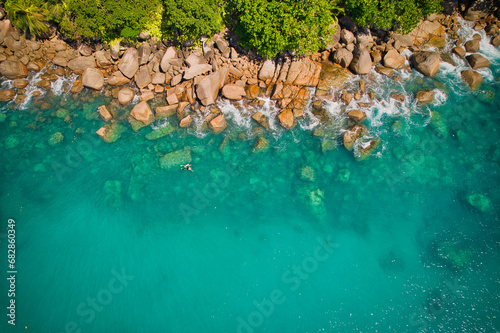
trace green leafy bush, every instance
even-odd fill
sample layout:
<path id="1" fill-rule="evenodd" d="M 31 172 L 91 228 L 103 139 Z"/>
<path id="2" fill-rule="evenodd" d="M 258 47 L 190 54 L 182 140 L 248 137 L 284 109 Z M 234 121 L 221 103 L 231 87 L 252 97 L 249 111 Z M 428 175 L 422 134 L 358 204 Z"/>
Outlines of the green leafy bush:
<path id="1" fill-rule="evenodd" d="M 68 0 L 65 5 L 67 12 L 60 20 L 59 24 L 62 32 L 71 37 L 82 37 L 86 38 L 101 37 L 107 40 L 111 40 L 120 37 L 131 39 L 136 36 L 148 26 L 157 18 L 155 14 L 161 5 L 160 0 Z"/>
<path id="2" fill-rule="evenodd" d="M 256 49 L 257 53 L 267 58 L 275 57 L 277 53 L 287 50 L 294 51 L 300 55 L 314 52 L 328 44 L 330 38 L 334 32 L 332 28 L 334 21 L 332 12 L 335 1 L 321 0 L 229 0 L 229 10 L 232 17 L 237 20 L 236 31 L 240 38 L 240 42 L 244 47 Z"/>
<path id="3" fill-rule="evenodd" d="M 400 29 L 404 32 L 407 32 L 414 28 L 421 18 L 430 14 L 441 10 L 441 0 L 344 0 L 342 4 L 347 11 L 349 12 L 356 23 L 361 26 L 368 26 L 372 25 L 384 29 Z"/>
<path id="4" fill-rule="evenodd" d="M 206 36 L 210 37 L 224 28 L 222 17 L 222 13 L 223 3 L 217 0 L 163 0 L 163 5 L 164 9 L 163 16 L 162 28 L 167 37 L 183 42 L 189 40 L 195 40 L 202 36 Z"/>

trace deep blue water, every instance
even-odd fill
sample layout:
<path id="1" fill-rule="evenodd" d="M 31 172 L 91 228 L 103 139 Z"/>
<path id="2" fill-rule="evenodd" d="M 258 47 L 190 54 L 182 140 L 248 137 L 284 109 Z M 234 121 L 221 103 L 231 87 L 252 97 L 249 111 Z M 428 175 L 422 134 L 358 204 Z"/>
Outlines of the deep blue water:
<path id="1" fill-rule="evenodd" d="M 22 110 L 9 103 L 1 108 L 7 119 L 0 123 L 0 171 L 3 176 L 0 189 L 2 275 L 7 276 L 7 219 L 16 220 L 16 327 L 7 324 L 8 280 L 0 282 L 2 309 L 1 332 L 436 332 L 500 332 L 500 266 L 499 191 L 500 53 L 483 41 L 480 50 L 492 63 L 492 69 L 481 71 L 486 80 L 478 90 L 471 93 L 459 77 L 466 64 L 455 57 L 456 66 L 443 63 L 435 79 L 401 71 L 401 84 L 373 73 L 363 78 L 382 101 L 367 111 L 369 132 L 382 140 L 378 149 L 367 160 L 359 161 L 337 141 L 338 131 L 331 125 L 334 150 L 321 151 L 322 138 L 311 135 L 318 126 L 312 117 L 304 119 L 292 131 L 282 131 L 276 123 L 273 131 L 262 133 L 249 117 L 253 110 L 239 111 L 228 103 L 220 103 L 231 127 L 217 136 L 207 131 L 178 129 L 169 136 L 151 142 L 143 137 L 152 129 L 127 130 L 117 142 L 108 145 L 93 134 L 104 123 L 97 115 L 96 107 L 110 101 L 103 96 L 72 97 L 64 93 L 52 97 L 48 110 L 32 102 Z M 184 148 L 192 151 L 194 173 L 160 169 L 159 158 L 164 154 Z M 413 99 L 416 91 L 423 88 L 436 90 L 436 102 L 419 108 Z M 251 150 L 259 133 L 270 141 L 269 151 L 254 154 Z M 339 120 L 343 119 L 340 104 L 330 102 L 326 108 Z M 403 106 L 389 100 L 391 92 L 403 92 L 407 98 Z M 50 147 L 48 140 L 55 131 L 64 134 L 63 141 Z M 67 109 L 71 119 L 56 118 L 56 110 Z M 315 177 L 301 178 L 301 170 L 312 170 Z M 259 110 L 271 115 L 276 111 L 267 104 Z M 347 84 L 356 87 L 357 78 Z"/>

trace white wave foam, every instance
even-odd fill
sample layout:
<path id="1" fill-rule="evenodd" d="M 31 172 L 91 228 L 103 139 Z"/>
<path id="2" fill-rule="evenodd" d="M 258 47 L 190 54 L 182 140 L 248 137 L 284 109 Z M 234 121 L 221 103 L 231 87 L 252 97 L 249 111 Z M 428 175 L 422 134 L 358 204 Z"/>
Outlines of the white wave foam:
<path id="1" fill-rule="evenodd" d="M 242 102 L 242 101 L 235 103 L 228 100 L 218 100 L 217 105 L 221 111 L 224 115 L 226 119 L 230 119 L 234 123 L 240 128 L 250 129 L 251 125 L 251 116 L 250 111 L 246 109 Z"/>
<path id="2" fill-rule="evenodd" d="M 43 73 L 43 71 L 40 71 L 28 77 L 28 85 L 24 88 L 26 91 L 25 95 L 26 97 L 24 100 L 18 107 L 21 111 L 27 109 L 32 99 L 32 94 L 36 91 L 40 92 L 40 96 L 41 96 L 45 95 L 45 91 L 42 90 L 37 87 L 37 83 L 41 80 L 41 77 L 40 77 Z"/>
<path id="3" fill-rule="evenodd" d="M 448 97 L 445 92 L 439 89 L 434 89 L 435 94 L 434 95 L 434 102 L 431 104 L 434 106 L 440 106 L 444 104 L 447 100 Z"/>

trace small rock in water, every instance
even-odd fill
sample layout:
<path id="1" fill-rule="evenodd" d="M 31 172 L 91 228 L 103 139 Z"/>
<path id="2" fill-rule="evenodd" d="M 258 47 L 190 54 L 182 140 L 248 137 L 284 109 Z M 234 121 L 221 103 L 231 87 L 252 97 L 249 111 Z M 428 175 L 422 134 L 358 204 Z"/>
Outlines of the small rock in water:
<path id="1" fill-rule="evenodd" d="M 466 267 L 470 263 L 471 259 L 471 255 L 470 251 L 465 249 L 461 249 L 458 245 L 450 242 L 443 242 L 438 245 L 437 252 L 438 256 L 442 259 L 449 265 L 453 268 L 458 269 L 462 269 Z"/>
<path id="2" fill-rule="evenodd" d="M 301 168 L 300 173 L 300 178 L 305 181 L 315 182 L 315 173 L 313 169 L 309 166 L 305 166 Z"/>
<path id="3" fill-rule="evenodd" d="M 19 144 L 19 140 L 16 136 L 12 135 L 11 135 L 7 137 L 5 144 L 5 146 L 7 149 L 11 149 L 15 147 Z"/>
<path id="4" fill-rule="evenodd" d="M 49 139 L 48 142 L 49 145 L 52 146 L 56 144 L 61 142 L 64 138 L 63 134 L 60 132 L 55 132 L 57 133 L 53 133 Z"/>
<path id="5" fill-rule="evenodd" d="M 422 90 L 418 92 L 416 96 L 417 102 L 420 105 L 428 104 L 434 101 L 434 94 L 435 94 L 434 90 Z"/>
<path id="6" fill-rule="evenodd" d="M 467 197 L 467 200 L 471 206 L 472 205 L 475 208 L 484 213 L 484 212 L 488 211 L 491 207 L 491 204 L 490 199 L 485 196 L 481 194 L 472 194 Z"/>
<path id="7" fill-rule="evenodd" d="M 259 136 L 256 141 L 252 151 L 255 153 L 261 152 L 263 151 L 267 151 L 269 147 L 269 141 L 263 137 Z"/>
<path id="8" fill-rule="evenodd" d="M 121 205 L 121 187 L 122 189 L 121 182 L 118 180 L 109 180 L 105 182 L 104 186 L 104 190 L 107 195 L 105 200 L 107 205 L 111 207 L 120 207 Z"/>
<path id="9" fill-rule="evenodd" d="M 338 173 L 336 179 L 342 182 L 346 183 L 349 181 L 350 177 L 350 170 L 348 169 L 340 169 Z"/>
<path id="10" fill-rule="evenodd" d="M 1 113 L 0 114 L 0 123 L 4 122 L 5 121 L 7 116 L 5 115 L 7 114 Z"/>

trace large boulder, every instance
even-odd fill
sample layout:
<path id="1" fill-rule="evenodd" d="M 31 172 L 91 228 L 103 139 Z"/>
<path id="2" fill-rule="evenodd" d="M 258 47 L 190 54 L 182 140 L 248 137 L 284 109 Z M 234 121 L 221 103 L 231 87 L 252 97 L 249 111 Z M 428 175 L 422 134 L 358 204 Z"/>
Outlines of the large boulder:
<path id="1" fill-rule="evenodd" d="M 348 150 L 352 150 L 357 139 L 366 134 L 368 131 L 367 127 L 363 125 L 358 124 L 344 132 L 343 137 L 343 143 L 346 149 Z"/>
<path id="2" fill-rule="evenodd" d="M 28 69 L 23 63 L 19 61 L 6 60 L 1 63 L 0 64 L 0 74 L 10 79 L 13 79 L 25 77 L 29 75 Z"/>
<path id="3" fill-rule="evenodd" d="M 183 77 L 185 80 L 189 80 L 199 75 L 203 74 L 212 70 L 212 65 L 206 64 L 198 64 L 192 66 L 184 72 L 184 76 Z"/>
<path id="4" fill-rule="evenodd" d="M 117 95 L 118 101 L 121 105 L 125 105 L 132 101 L 135 95 L 134 91 L 128 87 L 125 87 L 118 92 L 118 97 Z"/>
<path id="5" fill-rule="evenodd" d="M 176 58 L 177 54 L 175 47 L 171 46 L 165 51 L 165 52 L 161 60 L 160 65 L 161 68 L 163 72 L 167 72 L 170 67 L 170 60 Z"/>
<path id="6" fill-rule="evenodd" d="M 115 71 L 107 81 L 108 84 L 113 86 L 117 86 L 126 84 L 130 82 L 130 79 L 129 79 L 123 75 L 120 71 Z"/>
<path id="7" fill-rule="evenodd" d="M 138 88 L 141 89 L 149 85 L 152 81 L 148 66 L 141 66 L 134 79 Z"/>
<path id="8" fill-rule="evenodd" d="M 96 133 L 102 139 L 107 142 L 110 143 L 114 142 L 119 139 L 121 135 L 124 131 L 125 130 L 124 126 L 116 122 L 104 126 L 99 129 Z"/>
<path id="9" fill-rule="evenodd" d="M 280 123 L 283 127 L 287 129 L 291 129 L 294 125 L 294 117 L 293 113 L 291 109 L 285 109 L 279 114 L 278 115 L 278 119 Z"/>
<path id="10" fill-rule="evenodd" d="M 319 81 L 319 77 L 321 72 L 321 65 L 318 63 L 313 61 L 309 58 L 305 58 L 300 60 L 294 61 L 290 64 L 287 74 L 286 78 L 285 83 L 298 86 L 317 86 Z"/>
<path id="11" fill-rule="evenodd" d="M 73 71 L 79 71 L 83 72 L 84 71 L 88 68 L 96 68 L 96 64 L 95 60 L 93 56 L 86 57 L 82 56 L 80 56 L 68 62 L 68 67 Z"/>
<path id="12" fill-rule="evenodd" d="M 6 60 L 0 63 L 0 74 L 10 79 L 20 78 L 25 77 L 27 77 L 29 73 L 27 68 L 23 63 L 19 61 Z"/>
<path id="13" fill-rule="evenodd" d="M 245 87 L 240 85 L 234 84 L 226 84 L 222 89 L 222 95 L 227 98 L 233 100 L 238 100 L 242 99 L 242 97 L 246 95 Z"/>
<path id="14" fill-rule="evenodd" d="M 476 39 L 471 39 L 473 40 L 470 40 L 465 43 L 465 50 L 470 53 L 474 53 L 478 51 L 480 47 L 480 40 Z"/>
<path id="15" fill-rule="evenodd" d="M 147 102 L 143 101 L 134 106 L 134 107 L 130 113 L 130 116 L 134 118 L 135 120 L 140 122 L 147 126 L 153 122 L 155 118 L 153 113 L 150 108 Z"/>
<path id="16" fill-rule="evenodd" d="M 252 114 L 252 119 L 253 119 L 259 124 L 263 127 L 268 130 L 270 129 L 269 122 L 268 118 L 265 115 L 258 111 L 253 116 Z"/>
<path id="17" fill-rule="evenodd" d="M 371 70 L 372 66 L 372 62 L 370 54 L 367 49 L 363 46 L 357 46 L 353 53 L 353 59 L 350 64 L 349 67 L 354 73 L 359 74 L 368 74 Z"/>
<path id="18" fill-rule="evenodd" d="M 462 71 L 461 75 L 463 80 L 467 83 L 472 90 L 476 89 L 480 86 L 483 81 L 483 79 L 482 75 L 472 70 L 464 70 L 466 71 Z"/>
<path id="19" fill-rule="evenodd" d="M 360 110 L 352 110 L 348 112 L 347 116 L 351 119 L 358 123 L 359 123 L 363 122 L 366 118 L 366 113 Z"/>
<path id="20" fill-rule="evenodd" d="M 135 48 L 128 48 L 124 54 L 123 55 L 119 62 L 118 68 L 123 74 L 125 76 L 130 79 L 132 79 L 138 70 L 139 69 L 138 52 Z"/>
<path id="21" fill-rule="evenodd" d="M 15 91 L 12 89 L 8 89 L 4 90 L 0 90 L 0 101 L 2 102 L 12 100 L 16 95 Z"/>
<path id="22" fill-rule="evenodd" d="M 99 69 L 93 68 L 87 68 L 84 72 L 82 78 L 82 85 L 96 90 L 101 90 L 103 86 L 104 82 L 104 77 L 102 73 Z"/>
<path id="23" fill-rule="evenodd" d="M 223 86 L 228 76 L 228 68 L 222 68 L 217 71 L 202 79 L 196 86 L 196 94 L 201 103 L 206 106 L 215 103 L 219 91 Z"/>
<path id="24" fill-rule="evenodd" d="M 221 114 L 220 114 L 217 116 L 209 122 L 209 126 L 215 134 L 219 134 L 221 132 L 227 127 L 227 123 L 223 115 Z"/>
<path id="25" fill-rule="evenodd" d="M 437 21 L 432 21 L 424 20 L 417 24 L 415 28 L 409 35 L 416 39 L 420 39 L 421 41 L 426 40 L 434 36 L 443 36 L 446 31 L 445 27 Z"/>
<path id="26" fill-rule="evenodd" d="M 472 54 L 466 57 L 466 58 L 468 62 L 472 69 L 488 68 L 490 67 L 490 63 L 486 58 L 479 54 Z"/>
<path id="27" fill-rule="evenodd" d="M 353 53 L 348 50 L 344 48 L 342 48 L 338 50 L 333 54 L 333 62 L 345 68 L 349 67 L 350 64 L 353 58 Z"/>
<path id="28" fill-rule="evenodd" d="M 169 153 L 161 157 L 159 161 L 161 168 L 171 170 L 180 169 L 181 166 L 192 162 L 191 151 L 187 149 L 183 149 L 185 150 L 180 150 Z"/>
<path id="29" fill-rule="evenodd" d="M 417 92 L 416 97 L 417 103 L 420 105 L 428 104 L 434 101 L 434 96 L 435 94 L 434 90 L 422 90 Z"/>
<path id="30" fill-rule="evenodd" d="M 262 66 L 259 72 L 258 77 L 261 80 L 265 81 L 265 80 L 273 78 L 276 67 L 276 66 L 273 60 L 266 60 Z"/>
<path id="31" fill-rule="evenodd" d="M 412 55 L 411 59 L 410 59 L 413 67 L 424 75 L 426 76 L 433 77 L 438 73 L 439 69 L 440 58 L 439 54 L 435 52 L 424 51 L 422 52 L 417 52 Z"/>
<path id="32" fill-rule="evenodd" d="M 385 67 L 396 69 L 400 69 L 404 67 L 405 63 L 405 58 L 401 55 L 399 53 L 396 49 L 393 49 L 388 51 L 385 55 L 383 59 L 383 63 Z"/>
<path id="33" fill-rule="evenodd" d="M 139 65 L 143 65 L 148 63 L 150 55 L 151 55 L 151 48 L 149 44 L 147 43 L 143 43 L 139 46 L 138 50 L 138 54 L 139 58 L 138 57 Z"/>
<path id="34" fill-rule="evenodd" d="M 98 65 L 98 66 L 103 67 L 109 66 L 112 65 L 112 60 L 109 51 L 103 51 L 102 50 L 95 52 L 95 58 Z"/>
<path id="35" fill-rule="evenodd" d="M 3 43 L 5 38 L 11 29 L 11 21 L 7 19 L 5 20 L 0 21 L 0 44 Z"/>
<path id="36" fill-rule="evenodd" d="M 350 44 L 354 43 L 356 42 L 356 38 L 352 32 L 346 29 L 342 29 L 340 33 L 340 40 L 347 45 Z"/>

